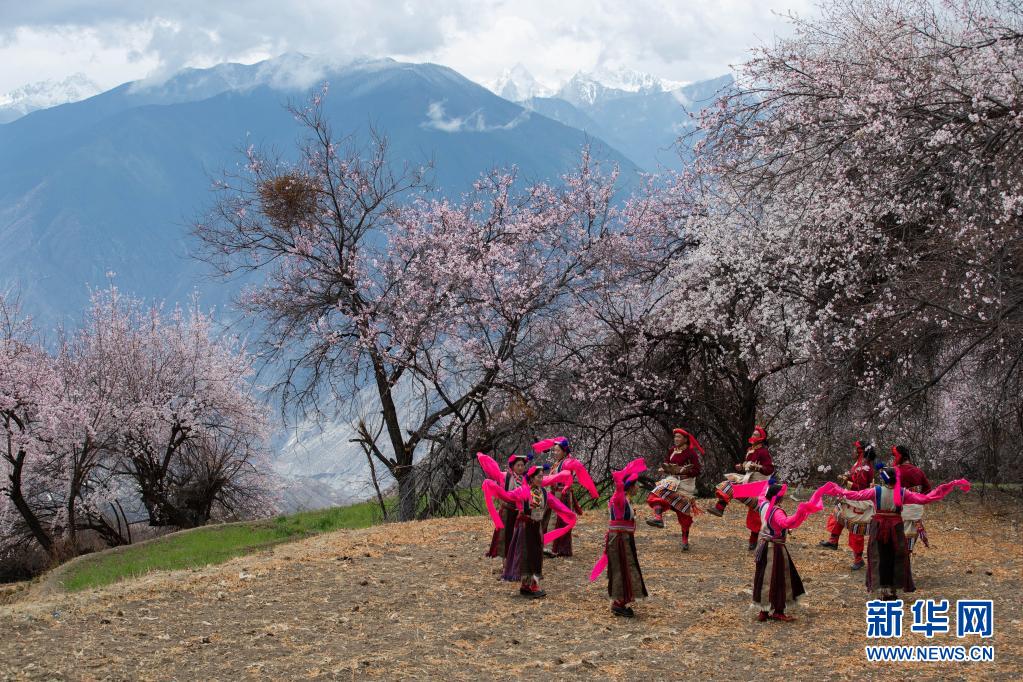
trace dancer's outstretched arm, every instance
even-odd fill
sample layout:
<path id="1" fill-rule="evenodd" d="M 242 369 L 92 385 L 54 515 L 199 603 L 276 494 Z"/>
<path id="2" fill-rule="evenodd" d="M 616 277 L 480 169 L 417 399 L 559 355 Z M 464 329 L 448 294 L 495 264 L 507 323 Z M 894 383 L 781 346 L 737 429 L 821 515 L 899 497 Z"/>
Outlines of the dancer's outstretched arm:
<path id="1" fill-rule="evenodd" d="M 482 452 L 478 452 L 476 456 L 486 476 L 490 479 L 498 483 L 503 484 L 505 479 L 505 473 L 501 468 L 497 461 Z"/>
<path id="2" fill-rule="evenodd" d="M 823 487 L 816 490 L 808 501 L 800 503 L 793 515 L 789 516 L 785 514 L 784 510 L 779 510 L 781 513 L 775 512 L 775 519 L 771 522 L 782 528 L 791 530 L 799 527 L 809 516 L 822 510 L 823 506 L 822 500 L 824 493 Z"/>
<path id="3" fill-rule="evenodd" d="M 819 488 L 817 492 L 823 491 L 822 494 L 827 496 L 840 497 L 850 500 L 860 501 L 873 499 L 875 493 L 874 486 L 860 491 L 852 491 L 839 486 L 835 483 L 829 481 Z"/>
<path id="4" fill-rule="evenodd" d="M 551 476 L 544 477 L 542 483 L 543 487 L 549 487 L 555 485 L 566 485 L 570 487 L 573 483 L 573 476 L 571 471 L 563 471 L 559 473 Z"/>
<path id="5" fill-rule="evenodd" d="M 574 473 L 580 484 L 590 495 L 592 499 L 598 499 L 599 493 L 590 475 L 582 462 L 575 458 L 571 458 L 563 465 L 563 469 Z"/>
<path id="6" fill-rule="evenodd" d="M 924 505 L 939 501 L 956 489 L 968 492 L 971 488 L 969 481 L 965 479 L 959 479 L 939 485 L 927 493 L 917 493 L 907 490 L 903 490 L 903 497 L 904 503 L 913 504 Z"/>
<path id="7" fill-rule="evenodd" d="M 566 525 L 560 528 L 555 529 L 545 534 L 542 541 L 545 545 L 570 532 L 575 525 L 577 518 L 576 514 L 572 511 L 559 500 L 553 496 L 548 496 L 548 503 L 558 516 Z"/>

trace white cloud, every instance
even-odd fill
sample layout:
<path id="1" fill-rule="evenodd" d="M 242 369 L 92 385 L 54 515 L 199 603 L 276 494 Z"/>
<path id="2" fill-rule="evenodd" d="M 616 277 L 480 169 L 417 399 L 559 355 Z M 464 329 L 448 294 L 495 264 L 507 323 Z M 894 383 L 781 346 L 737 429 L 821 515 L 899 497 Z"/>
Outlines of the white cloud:
<path id="1" fill-rule="evenodd" d="M 309 0 L 289 2 L 252 0 L 243 4 L 188 0 L 170 3 L 153 0 L 38 0 L 31 2 L 4 2 L 0 39 L 0 93 L 30 82 L 82 72 L 103 86 L 177 70 L 186 66 L 202 67 L 225 61 L 253 62 L 290 51 L 326 55 L 343 61 L 361 55 L 443 63 L 480 82 L 493 82 L 504 69 L 520 61 L 543 83 L 554 86 L 579 70 L 627 66 L 668 79 L 690 81 L 722 74 L 730 64 L 742 60 L 751 46 L 770 40 L 786 26 L 771 10 L 808 12 L 813 0 L 603 0 L 440 0 L 433 2 L 354 0 Z"/>
<path id="2" fill-rule="evenodd" d="M 476 110 L 464 116 L 447 116 L 443 102 L 431 102 L 428 106 L 426 113 L 427 119 L 419 125 L 424 128 L 437 130 L 450 133 L 463 132 L 480 132 L 512 129 L 529 118 L 529 111 L 523 110 L 505 124 L 488 125 L 483 114 L 482 110 Z"/>

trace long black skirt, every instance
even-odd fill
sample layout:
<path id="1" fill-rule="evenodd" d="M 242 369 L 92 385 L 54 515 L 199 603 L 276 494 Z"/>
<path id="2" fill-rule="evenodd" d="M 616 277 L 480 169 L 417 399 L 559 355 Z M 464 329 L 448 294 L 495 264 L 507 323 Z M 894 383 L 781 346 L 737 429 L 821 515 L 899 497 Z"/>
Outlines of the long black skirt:
<path id="1" fill-rule="evenodd" d="M 915 592 L 915 587 L 911 567 L 911 555 L 902 523 L 888 523 L 885 529 L 876 518 L 871 521 L 868 531 L 866 585 L 868 592 L 884 592 L 898 590 L 906 592 Z"/>
<path id="2" fill-rule="evenodd" d="M 506 554 L 502 580 L 513 582 L 532 576 L 542 577 L 543 555 L 542 533 L 541 522 L 521 516 L 516 520 Z"/>
<path id="3" fill-rule="evenodd" d="M 608 595 L 615 601 L 626 604 L 648 596 L 640 567 L 633 533 L 619 532 L 608 532 L 606 543 L 608 586 Z"/>
<path id="4" fill-rule="evenodd" d="M 503 559 L 507 556 L 507 549 L 510 542 L 512 533 L 518 514 L 518 510 L 514 507 L 502 507 L 500 511 L 500 515 L 504 524 L 504 528 L 494 530 L 490 547 L 485 555 L 488 557 L 499 557 Z"/>
<path id="5" fill-rule="evenodd" d="M 784 544 L 773 542 L 760 538 L 755 554 L 755 571 L 753 585 L 753 602 L 762 612 L 771 610 L 782 614 L 787 606 L 797 603 L 799 598 L 805 591 L 797 570 Z"/>

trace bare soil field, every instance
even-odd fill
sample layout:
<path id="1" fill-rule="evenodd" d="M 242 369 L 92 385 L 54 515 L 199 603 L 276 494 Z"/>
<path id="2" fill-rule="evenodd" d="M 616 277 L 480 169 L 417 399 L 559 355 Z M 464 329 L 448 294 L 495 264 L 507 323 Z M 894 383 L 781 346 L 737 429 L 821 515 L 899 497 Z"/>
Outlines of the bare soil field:
<path id="1" fill-rule="evenodd" d="M 547 600 L 531 601 L 518 596 L 516 585 L 498 582 L 498 560 L 483 558 L 493 529 L 488 518 L 442 519 L 326 534 L 204 569 L 157 574 L 76 595 L 23 589 L 17 602 L 0 607 L 0 679 L 157 680 L 445 678 L 455 680 L 501 677 L 615 679 L 868 679 L 884 675 L 920 679 L 1020 679 L 1023 674 L 1023 509 L 1018 498 L 959 494 L 926 510 L 932 548 L 919 548 L 912 564 L 920 598 L 955 599 L 994 598 L 994 638 L 957 640 L 954 632 L 929 639 L 908 632 L 894 644 L 994 644 L 995 663 L 876 664 L 865 660 L 865 592 L 862 572 L 852 572 L 844 535 L 840 551 L 816 547 L 825 534 L 823 512 L 793 534 L 788 546 L 809 592 L 793 623 L 755 623 L 749 615 L 752 556 L 746 551 L 745 508 L 734 504 L 722 520 L 705 513 L 695 520 L 691 552 L 681 553 L 677 524 L 658 530 L 641 523 L 636 544 L 651 598 L 639 603 L 634 620 L 616 619 L 609 614 L 605 579 L 589 585 L 587 575 L 601 551 L 607 512 L 588 509 L 576 529 L 576 557 L 545 562 Z"/>

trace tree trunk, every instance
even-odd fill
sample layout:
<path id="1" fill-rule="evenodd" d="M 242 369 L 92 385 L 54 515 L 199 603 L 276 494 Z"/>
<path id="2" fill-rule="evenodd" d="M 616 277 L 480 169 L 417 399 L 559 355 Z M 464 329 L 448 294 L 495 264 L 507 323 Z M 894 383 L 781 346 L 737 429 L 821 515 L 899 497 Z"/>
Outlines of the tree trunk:
<path id="1" fill-rule="evenodd" d="M 738 423 L 740 431 L 737 452 L 738 456 L 736 461 L 742 461 L 745 457 L 745 453 L 748 447 L 748 437 L 752 435 L 756 423 L 757 407 L 758 409 L 757 390 L 758 386 L 756 382 L 743 378 L 742 383 L 742 391 L 739 408 Z"/>
<path id="2" fill-rule="evenodd" d="M 50 535 L 48 534 L 24 497 L 22 489 L 22 473 L 26 455 L 25 451 L 20 451 L 13 459 L 10 477 L 11 485 L 9 492 L 9 496 L 36 540 L 48 555 L 53 556 L 55 551 L 54 543 Z"/>
<path id="3" fill-rule="evenodd" d="M 416 519 L 416 507 L 417 505 L 415 471 L 411 465 L 400 465 L 394 468 L 394 474 L 398 484 L 398 493 L 399 497 L 398 506 L 399 521 L 408 521 Z"/>

